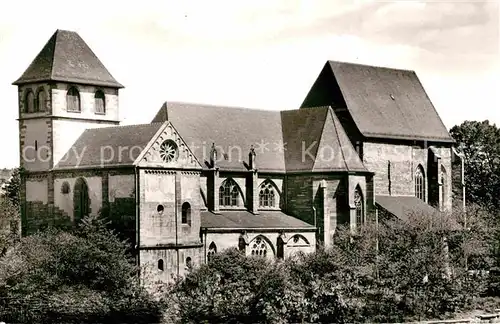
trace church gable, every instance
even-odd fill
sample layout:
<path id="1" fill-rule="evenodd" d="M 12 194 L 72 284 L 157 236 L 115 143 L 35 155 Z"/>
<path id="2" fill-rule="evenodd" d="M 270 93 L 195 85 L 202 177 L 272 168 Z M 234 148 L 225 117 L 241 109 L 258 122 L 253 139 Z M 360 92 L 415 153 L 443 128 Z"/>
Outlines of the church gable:
<path id="1" fill-rule="evenodd" d="M 158 131 L 138 157 L 134 164 L 143 167 L 177 168 L 182 169 L 201 169 L 202 167 L 199 161 L 171 123 L 167 121 Z"/>
<path id="2" fill-rule="evenodd" d="M 351 143 L 340 122 L 330 107 L 328 109 L 327 115 L 323 127 L 323 129 L 319 143 L 313 168 L 313 171 L 349 171 L 368 172 Z"/>

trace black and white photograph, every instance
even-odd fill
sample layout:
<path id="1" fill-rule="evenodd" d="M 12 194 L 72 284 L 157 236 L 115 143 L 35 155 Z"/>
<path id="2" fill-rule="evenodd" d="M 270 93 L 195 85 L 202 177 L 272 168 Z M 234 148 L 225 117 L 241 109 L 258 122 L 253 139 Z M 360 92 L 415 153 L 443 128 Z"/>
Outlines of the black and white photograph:
<path id="1" fill-rule="evenodd" d="M 500 58 L 500 1 L 474 0 L 381 1 L 371 0 L 247 0 L 43 1 L 5 2 L 0 11 L 0 268 L 0 324 L 31 323 L 50 324 L 291 323 L 378 323 L 467 324 L 500 323 Z"/>

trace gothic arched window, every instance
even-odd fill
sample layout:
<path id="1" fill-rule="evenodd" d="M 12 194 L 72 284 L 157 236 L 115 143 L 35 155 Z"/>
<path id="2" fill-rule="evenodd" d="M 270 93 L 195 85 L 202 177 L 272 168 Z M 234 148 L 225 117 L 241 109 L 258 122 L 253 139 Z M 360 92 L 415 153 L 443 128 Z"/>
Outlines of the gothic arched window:
<path id="1" fill-rule="evenodd" d="M 271 181 L 267 180 L 260 186 L 259 197 L 259 207 L 276 207 L 276 196 L 275 189 Z"/>
<path id="2" fill-rule="evenodd" d="M 425 201 L 425 182 L 424 171 L 423 166 L 419 165 L 416 170 L 414 175 L 415 187 L 415 196 L 420 199 Z"/>
<path id="3" fill-rule="evenodd" d="M 90 211 L 89 204 L 90 203 L 89 196 L 88 187 L 86 181 L 82 178 L 78 178 L 75 184 L 73 192 L 74 194 L 73 205 L 74 203 L 74 217 L 76 223 L 85 217 L 89 215 Z"/>
<path id="4" fill-rule="evenodd" d="M 67 104 L 67 111 L 78 112 L 82 111 L 81 110 L 80 101 L 80 96 L 78 91 L 75 87 L 71 87 L 67 92 L 66 98 Z"/>
<path id="5" fill-rule="evenodd" d="M 37 99 L 36 103 L 37 105 L 36 110 L 39 112 L 43 112 L 45 111 L 46 101 L 46 94 L 44 89 L 42 87 L 40 90 L 39 88 L 37 95 Z"/>
<path id="6" fill-rule="evenodd" d="M 95 91 L 94 100 L 95 113 L 100 114 L 105 114 L 105 97 L 104 93 L 100 90 Z"/>
<path id="7" fill-rule="evenodd" d="M 361 190 L 361 189 L 358 184 L 354 192 L 354 202 L 356 210 L 356 226 L 359 226 L 363 223 L 364 219 L 364 205 L 363 196 Z"/>
<path id="8" fill-rule="evenodd" d="M 209 245 L 209 249 L 207 254 L 207 258 L 209 262 L 213 259 L 213 257 L 217 252 L 217 248 L 215 243 L 213 242 Z"/>
<path id="9" fill-rule="evenodd" d="M 182 224 L 186 224 L 191 225 L 191 207 L 189 203 L 188 202 L 184 202 L 182 206 Z"/>
<path id="10" fill-rule="evenodd" d="M 440 176 L 440 181 L 442 186 L 441 195 L 441 206 L 443 210 L 445 207 L 446 200 L 447 194 L 447 177 L 446 170 L 443 165 L 442 167 L 441 165 Z"/>
<path id="11" fill-rule="evenodd" d="M 34 112 L 35 110 L 35 100 L 33 92 L 30 90 L 28 90 L 28 91 L 25 98 L 25 112 L 30 113 Z"/>
<path id="12" fill-rule="evenodd" d="M 234 180 L 230 179 L 226 179 L 222 184 L 219 189 L 219 202 L 220 206 L 238 206 L 239 190 L 238 186 Z"/>
<path id="13" fill-rule="evenodd" d="M 164 262 L 161 258 L 159 261 L 158 259 L 158 270 L 163 271 L 164 271 Z"/>
<path id="14" fill-rule="evenodd" d="M 261 237 L 257 237 L 253 243 L 251 245 L 251 255 L 254 256 L 263 256 L 263 257 L 267 256 L 268 252 L 268 245 L 265 240 L 264 241 Z"/>

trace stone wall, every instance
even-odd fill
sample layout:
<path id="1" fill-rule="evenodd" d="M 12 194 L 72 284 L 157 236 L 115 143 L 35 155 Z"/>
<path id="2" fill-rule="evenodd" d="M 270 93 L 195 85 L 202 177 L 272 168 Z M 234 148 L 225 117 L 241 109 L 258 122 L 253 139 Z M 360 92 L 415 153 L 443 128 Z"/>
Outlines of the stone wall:
<path id="1" fill-rule="evenodd" d="M 429 158 L 433 160 L 430 147 L 420 145 L 413 145 L 401 143 L 395 144 L 375 142 L 363 142 L 363 162 L 369 171 L 375 172 L 374 179 L 374 190 L 376 195 L 411 196 L 415 196 L 415 188 L 414 175 L 415 171 L 419 165 L 424 169 L 425 175 L 425 201 L 429 201 L 429 194 L 433 195 L 433 186 L 435 186 L 436 195 L 443 197 L 439 193 L 439 186 L 438 179 L 434 179 L 428 175 L 434 171 L 429 169 L 431 165 Z M 439 168 L 443 167 L 446 172 L 445 182 L 442 187 L 445 191 L 444 195 L 445 199 L 443 205 L 445 209 L 450 209 L 452 204 L 451 185 L 451 174 L 452 170 L 451 161 L 451 147 L 447 146 L 441 147 L 433 146 L 433 149 L 440 155 Z"/>
<path id="2" fill-rule="evenodd" d="M 56 116 L 72 118 L 95 119 L 114 121 L 119 120 L 119 110 L 118 89 L 109 88 L 86 85 L 76 85 L 61 83 L 56 83 L 51 86 L 50 92 L 52 103 L 52 114 Z M 76 87 L 79 92 L 80 100 L 81 112 L 68 112 L 67 107 L 66 96 L 68 89 L 72 86 Z M 105 114 L 95 113 L 94 106 L 94 95 L 97 90 L 103 91 L 105 95 Z"/>
<path id="3" fill-rule="evenodd" d="M 184 249 L 183 248 L 173 249 L 153 249 L 141 250 L 139 256 L 142 269 L 141 276 L 146 286 L 154 286 L 154 284 L 159 282 L 164 283 L 172 282 L 173 279 L 178 276 L 184 276 L 188 270 L 188 264 L 190 259 L 191 266 L 198 266 L 203 263 L 203 251 L 201 247 Z"/>
<path id="4" fill-rule="evenodd" d="M 52 133 L 50 119 L 41 117 L 43 118 L 27 119 L 19 119 L 19 126 L 20 156 L 20 166 L 24 168 L 27 171 L 46 171 L 50 168 L 51 156 L 51 133 Z"/>
<path id="5" fill-rule="evenodd" d="M 279 242 L 279 238 L 285 243 L 283 249 L 283 257 L 287 258 L 298 252 L 303 252 L 305 253 L 314 252 L 316 248 L 316 240 L 314 231 L 309 231 L 299 232 L 284 230 L 286 231 L 270 231 L 272 230 L 260 231 L 256 229 L 244 233 L 231 231 L 227 232 L 202 232 L 204 261 L 207 260 L 207 254 L 212 244 L 215 244 L 217 254 L 229 248 L 239 248 L 241 237 L 245 242 L 245 253 L 248 257 L 252 255 L 252 251 L 259 248 L 254 246 L 259 237 L 262 243 L 265 242 L 269 252 L 265 255 L 270 259 L 278 258 Z"/>

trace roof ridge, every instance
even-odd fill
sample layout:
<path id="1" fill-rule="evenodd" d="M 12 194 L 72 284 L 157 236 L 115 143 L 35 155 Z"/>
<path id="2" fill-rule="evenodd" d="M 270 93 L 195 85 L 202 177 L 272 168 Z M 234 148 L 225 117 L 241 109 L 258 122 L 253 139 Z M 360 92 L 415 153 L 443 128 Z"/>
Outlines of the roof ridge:
<path id="1" fill-rule="evenodd" d="M 411 69 L 407 69 L 391 67 L 387 66 L 379 65 L 368 64 L 355 62 L 342 61 L 338 60 L 328 60 L 327 63 L 334 63 L 348 65 L 354 65 L 364 67 L 368 67 L 382 69 L 397 71 L 402 71 L 406 72 L 415 73 L 415 70 Z"/>
<path id="2" fill-rule="evenodd" d="M 55 53 L 55 52 L 57 45 L 58 38 L 59 32 L 61 30 L 57 29 L 53 36 L 55 39 L 53 43 L 52 53 L 52 57 L 50 65 L 50 78 L 54 78 L 53 72 L 54 70 Z"/>
<path id="3" fill-rule="evenodd" d="M 315 155 L 315 159 L 313 164 L 311 170 L 315 170 L 315 167 L 317 162 L 318 156 L 318 152 L 320 149 L 320 145 L 322 142 L 323 137 L 328 114 L 328 110 L 326 108 L 325 113 L 325 114 L 322 120 L 322 128 L 320 132 L 317 150 L 316 149 Z M 320 109 L 324 107 L 322 107 L 317 107 L 317 109 Z"/>
<path id="4" fill-rule="evenodd" d="M 88 128 L 85 130 L 99 130 L 108 129 L 125 128 L 130 127 L 130 128 L 134 127 L 143 126 L 151 126 L 151 127 L 155 126 L 159 126 L 165 123 L 166 122 L 155 122 L 151 123 L 143 123 L 139 124 L 121 125 L 108 126 L 102 127 L 92 128 Z"/>
<path id="5" fill-rule="evenodd" d="M 178 101 L 165 101 L 164 104 L 166 104 L 168 110 L 168 108 L 169 104 L 188 105 L 194 105 L 202 107 L 211 108 L 229 108 L 233 109 L 257 111 L 268 112 L 280 112 L 284 110 L 265 109 L 263 108 L 250 108 L 241 106 L 223 105 L 212 104 L 196 102 Z M 288 109 L 291 110 L 298 110 L 296 109 Z"/>
<path id="6" fill-rule="evenodd" d="M 339 134 L 333 113 L 334 115 L 333 109 L 330 108 L 330 109 L 326 112 L 330 114 L 330 119 L 331 117 L 332 121 L 336 136 L 335 137 L 337 140 L 338 141 L 340 150 L 342 155 L 342 159 L 344 163 L 345 167 L 347 171 L 350 171 L 350 169 L 345 158 L 345 156 L 343 146 L 340 140 Z"/>

